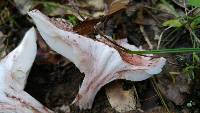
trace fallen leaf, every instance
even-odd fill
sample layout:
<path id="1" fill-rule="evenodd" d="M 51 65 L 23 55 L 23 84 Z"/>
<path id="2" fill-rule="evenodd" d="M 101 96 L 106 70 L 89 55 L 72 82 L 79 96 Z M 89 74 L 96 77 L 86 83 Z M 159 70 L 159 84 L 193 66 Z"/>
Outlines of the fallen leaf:
<path id="1" fill-rule="evenodd" d="M 103 0 L 94 1 L 92 0 L 78 0 L 72 5 L 75 6 L 76 10 L 80 10 L 78 11 L 82 14 L 86 14 L 86 18 L 91 17 L 98 17 L 104 15 L 105 3 L 105 1 Z"/>
<path id="2" fill-rule="evenodd" d="M 131 89 L 125 91 L 122 86 L 122 82 L 118 82 L 120 81 L 116 82 L 112 84 L 105 88 L 106 90 L 106 94 L 110 104 L 111 104 L 112 108 L 114 108 L 116 111 L 121 112 L 125 112 L 133 110 L 136 110 L 136 101 L 134 93 L 134 91 L 135 90 Z"/>
<path id="3" fill-rule="evenodd" d="M 179 19 L 173 19 L 165 21 L 162 25 L 168 27 L 174 27 L 179 28 L 183 26 L 183 25 L 180 21 Z"/>
<path id="4" fill-rule="evenodd" d="M 108 9 L 106 14 L 109 15 L 113 14 L 121 10 L 126 8 L 129 2 L 129 0 L 108 0 L 107 3 L 107 9 Z"/>
<path id="5" fill-rule="evenodd" d="M 73 28 L 74 31 L 81 35 L 87 35 L 94 32 L 96 30 L 94 28 L 96 24 L 101 20 L 99 19 L 94 19 L 90 20 L 86 20 L 82 22 L 78 25 Z"/>
<path id="6" fill-rule="evenodd" d="M 24 38 L 17 48 L 16 48 L 0 61 L 0 112 L 19 113 L 36 113 L 34 112 L 41 113 L 52 113 L 52 111 L 45 107 L 41 104 L 35 99 L 27 93 L 24 90 L 24 89 L 29 72 L 35 58 L 36 54 L 37 47 L 36 44 L 36 32 L 34 28 L 32 28 L 25 34 Z"/>
<path id="7" fill-rule="evenodd" d="M 146 113 L 167 113 L 165 109 L 162 107 L 159 106 L 152 108 L 147 111 L 143 112 Z M 173 112 L 172 111 L 172 113 L 173 113 Z"/>
<path id="8" fill-rule="evenodd" d="M 64 29 L 57 27 L 58 25 L 52 23 L 48 17 L 43 14 L 38 10 L 33 10 L 28 13 L 32 18 L 36 25 L 38 30 L 43 38 L 46 42 L 51 48 L 71 61 L 78 67 L 80 71 L 84 73 L 85 75 L 84 79 L 77 95 L 73 103 L 77 105 L 82 109 L 91 108 L 96 94 L 101 88 L 101 87 L 110 82 L 117 79 L 123 79 L 135 81 L 139 81 L 144 80 L 150 77 L 155 74 L 161 73 L 162 68 L 165 64 L 166 60 L 165 58 L 156 58 L 152 59 L 151 57 L 147 57 L 136 55 L 131 55 L 127 53 L 119 53 L 115 48 L 115 46 L 111 45 L 108 46 L 109 43 L 100 42 L 74 33 L 69 31 L 65 31 Z M 124 42 L 124 45 L 130 49 L 135 50 L 139 50 L 134 46 Z"/>
<path id="9" fill-rule="evenodd" d="M 168 76 L 160 76 L 158 80 L 158 84 L 157 82 L 158 87 L 163 95 L 164 96 L 168 99 L 175 103 L 176 105 L 180 105 L 184 104 L 186 97 L 185 93 L 186 94 L 189 94 L 190 92 L 190 84 L 188 84 L 187 78 L 182 72 L 178 72 L 176 76 L 170 75 L 172 76 L 171 78 L 169 74 Z M 166 67 L 167 69 L 166 73 L 167 72 L 173 72 L 179 70 L 176 66 L 167 65 Z M 172 78 L 174 79 L 171 79 Z"/>

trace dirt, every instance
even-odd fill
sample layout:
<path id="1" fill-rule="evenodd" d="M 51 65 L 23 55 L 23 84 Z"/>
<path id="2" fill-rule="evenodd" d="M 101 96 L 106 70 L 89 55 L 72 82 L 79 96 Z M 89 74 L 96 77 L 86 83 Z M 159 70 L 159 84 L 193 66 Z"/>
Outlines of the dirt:
<path id="1" fill-rule="evenodd" d="M 31 95 L 49 108 L 53 110 L 55 110 L 59 107 L 63 106 L 64 105 L 70 105 L 70 113 L 114 113 L 114 111 L 109 104 L 106 96 L 104 92 L 104 89 L 101 89 L 98 93 L 95 99 L 95 101 L 91 110 L 79 110 L 77 106 L 71 105 L 71 103 L 75 97 L 81 84 L 84 74 L 80 73 L 80 71 L 76 68 L 74 64 L 71 63 L 65 66 L 55 65 L 45 65 L 47 64 L 40 65 L 34 64 L 31 70 L 30 74 L 28 78 L 27 83 L 25 90 L 26 91 Z"/>

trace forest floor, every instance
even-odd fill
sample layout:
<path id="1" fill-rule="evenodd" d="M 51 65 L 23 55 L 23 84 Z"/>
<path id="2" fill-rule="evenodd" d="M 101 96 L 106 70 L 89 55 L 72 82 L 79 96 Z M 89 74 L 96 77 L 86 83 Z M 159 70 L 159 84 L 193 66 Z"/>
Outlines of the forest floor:
<path id="1" fill-rule="evenodd" d="M 93 28 L 98 26 L 101 31 L 115 39 L 127 38 L 129 43 L 146 50 L 159 49 L 195 48 L 199 48 L 200 44 L 199 40 L 200 36 L 199 26 L 200 20 L 200 7 L 189 4 L 187 0 L 130 0 L 99 0 L 95 1 L 87 0 L 79 0 L 75 1 L 71 0 L 42 0 L 38 1 L 34 0 L 21 0 L 21 3 L 17 0 L 0 0 L 0 57 L 4 56 L 19 44 L 24 34 L 33 24 L 30 18 L 25 12 L 31 9 L 37 9 L 52 17 L 56 17 L 63 18 L 70 22 L 73 26 L 73 30 L 79 34 L 87 36 L 92 38 L 99 33 Z M 91 110 L 81 110 L 76 106 L 71 104 L 77 93 L 84 77 L 84 76 L 75 65 L 63 57 L 53 51 L 52 52 L 40 37 L 38 40 L 38 47 L 39 47 L 36 59 L 30 72 L 25 90 L 36 99 L 46 106 L 50 109 L 59 113 L 119 113 L 110 104 L 106 92 L 106 88 L 118 84 L 122 85 L 124 91 L 135 89 L 134 91 L 136 96 L 136 108 L 124 113 L 200 113 L 200 58 L 200 54 L 196 52 L 189 53 L 183 52 L 159 54 L 158 55 L 166 58 L 168 61 L 162 72 L 160 74 L 146 80 L 138 82 L 134 82 L 123 80 L 118 80 L 108 84 L 101 89 L 96 96 Z"/>

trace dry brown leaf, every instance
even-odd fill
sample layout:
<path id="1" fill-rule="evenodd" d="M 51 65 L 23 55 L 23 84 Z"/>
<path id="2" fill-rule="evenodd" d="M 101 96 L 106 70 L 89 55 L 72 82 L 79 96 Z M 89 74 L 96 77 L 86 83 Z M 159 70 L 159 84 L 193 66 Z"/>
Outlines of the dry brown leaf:
<path id="1" fill-rule="evenodd" d="M 187 78 L 183 73 L 179 72 L 177 73 L 173 73 L 177 75 L 176 76 L 172 75 L 171 76 L 173 77 L 174 81 L 171 79 L 170 75 L 168 76 L 160 76 L 158 80 L 158 86 L 162 94 L 168 99 L 172 101 L 177 105 L 181 105 L 185 102 L 186 96 L 185 94 L 188 94 L 190 91 L 190 84 L 188 84 L 187 79 Z M 165 66 L 167 67 L 167 72 L 175 72 L 180 69 L 177 68 L 177 67 L 170 65 Z"/>
<path id="2" fill-rule="evenodd" d="M 111 84 L 105 88 L 106 90 L 106 94 L 110 104 L 111 104 L 112 108 L 114 108 L 116 111 L 121 112 L 125 112 L 133 110 L 136 110 L 136 101 L 134 93 L 134 90 L 132 89 L 128 89 L 130 90 L 125 91 L 122 86 L 123 85 L 122 82 L 118 81 L 116 82 L 115 82 Z"/>
<path id="3" fill-rule="evenodd" d="M 107 3 L 107 9 L 106 14 L 109 15 L 113 14 L 121 10 L 126 8 L 129 2 L 129 0 L 108 0 Z"/>
<path id="4" fill-rule="evenodd" d="M 159 106 L 157 107 L 152 108 L 147 111 L 143 112 L 146 113 L 167 113 L 165 109 L 162 107 Z"/>
<path id="5" fill-rule="evenodd" d="M 87 35 L 94 32 L 96 30 L 94 29 L 95 25 L 99 22 L 99 19 L 94 19 L 90 20 L 86 20 L 82 22 L 78 25 L 73 28 L 74 31 L 81 35 Z"/>

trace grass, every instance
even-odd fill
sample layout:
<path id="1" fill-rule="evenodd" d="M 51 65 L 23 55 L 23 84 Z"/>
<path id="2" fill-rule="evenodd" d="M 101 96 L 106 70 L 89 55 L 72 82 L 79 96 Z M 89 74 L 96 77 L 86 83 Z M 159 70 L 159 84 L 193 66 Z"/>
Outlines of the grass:
<path id="1" fill-rule="evenodd" d="M 178 21 L 169 21 L 169 25 L 174 25 L 176 24 L 178 26 L 173 26 L 172 32 L 168 33 L 165 39 L 163 40 L 169 40 L 171 41 L 166 44 L 162 43 L 164 46 L 174 43 L 177 39 L 177 38 L 181 39 L 180 36 L 181 32 L 184 35 L 181 31 L 186 30 L 189 35 L 188 36 L 183 38 L 189 38 L 192 43 L 191 48 L 178 48 L 166 49 L 154 50 L 136 51 L 124 50 L 128 52 L 126 53 L 133 54 L 171 54 L 188 53 L 192 53 L 191 63 L 189 63 L 185 62 L 185 65 L 182 70 L 185 75 L 186 75 L 188 79 L 188 83 L 189 83 L 194 80 L 195 80 L 196 76 L 195 72 L 200 69 L 200 61 L 199 54 L 196 53 L 200 53 L 200 40 L 196 32 L 200 28 L 199 23 L 200 25 L 200 18 L 199 20 L 200 14 L 195 16 L 195 14 L 191 16 L 188 15 L 190 11 L 185 9 L 185 15 L 181 17 L 182 16 L 177 15 L 175 8 L 171 7 L 172 5 L 171 5 L 164 0 L 160 0 L 165 4 L 167 4 L 170 8 L 172 12 L 172 14 L 176 17 L 173 19 Z M 160 91 L 158 87 L 154 77 L 151 80 L 151 81 L 153 85 L 154 89 L 159 97 L 161 102 L 167 113 L 170 113 L 170 111 L 165 100 Z M 174 34 L 177 34 L 178 32 L 178 37 L 177 35 L 175 36 Z M 168 27 L 172 27 L 172 26 L 165 26 Z M 176 23 L 180 21 L 180 23 Z"/>
<path id="2" fill-rule="evenodd" d="M 127 50 L 126 48 L 127 53 L 132 54 L 140 54 L 138 55 L 143 54 L 159 54 L 174 53 L 187 53 L 191 52 L 189 53 L 196 52 L 200 52 L 200 48 L 177 48 L 175 49 L 167 49 L 153 50 L 149 50 L 139 51 L 135 51 Z"/>

